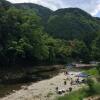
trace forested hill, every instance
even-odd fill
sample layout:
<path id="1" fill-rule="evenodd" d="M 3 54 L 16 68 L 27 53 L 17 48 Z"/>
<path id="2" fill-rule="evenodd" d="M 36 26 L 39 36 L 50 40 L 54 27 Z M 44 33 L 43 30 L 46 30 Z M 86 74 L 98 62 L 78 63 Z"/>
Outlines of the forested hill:
<path id="1" fill-rule="evenodd" d="M 78 8 L 67 8 L 61 9 L 54 11 L 51 10 L 47 8 L 36 4 L 28 3 L 17 3 L 19 4 L 14 4 L 15 7 L 22 9 L 29 9 L 35 11 L 37 15 L 41 17 L 44 24 L 43 26 L 44 26 L 46 32 L 52 36 L 57 38 L 61 38 L 67 40 L 72 40 L 77 38 L 78 39 L 83 40 L 86 44 L 87 42 L 87 45 L 91 43 L 91 41 L 95 38 L 98 31 L 100 31 L 100 23 L 98 19 L 94 17 L 91 16 L 91 15 L 84 11 Z"/>
<path id="2" fill-rule="evenodd" d="M 6 8 L 12 5 L 11 3 L 5 0 L 0 0 L 0 7 L 5 7 Z"/>
<path id="3" fill-rule="evenodd" d="M 51 14 L 53 11 L 48 8 L 44 7 L 43 6 L 31 3 L 16 3 L 18 4 L 13 4 L 16 8 L 23 9 L 30 9 L 34 11 L 35 11 L 38 16 L 42 17 L 43 20 L 49 19 L 48 18 Z"/>
<path id="4" fill-rule="evenodd" d="M 55 37 L 57 37 L 69 40 L 69 39 L 73 39 L 77 38 L 82 40 L 86 42 L 87 43 L 89 42 L 90 43 L 96 35 L 97 32 L 100 31 L 100 21 L 99 21 L 95 18 L 90 15 L 84 11 L 78 8 L 67 8 L 63 9 L 60 9 L 52 13 L 52 14 L 49 18 L 47 24 L 47 28 L 46 28 L 48 33 L 49 33 Z"/>
<path id="5" fill-rule="evenodd" d="M 77 60 L 79 61 L 80 59 L 86 62 L 90 60 L 100 60 L 100 23 L 99 18 L 96 18 L 89 15 L 89 14 L 82 10 L 78 8 L 72 8 L 60 9 L 56 11 L 55 12 L 47 8 L 43 7 L 39 5 L 28 3 L 17 4 L 13 4 L 4 0 L 0 0 L 0 66 L 7 66 L 24 65 L 22 64 L 29 65 L 33 65 L 40 64 L 38 65 L 45 64 L 51 64 L 66 63 L 70 61 Z"/>

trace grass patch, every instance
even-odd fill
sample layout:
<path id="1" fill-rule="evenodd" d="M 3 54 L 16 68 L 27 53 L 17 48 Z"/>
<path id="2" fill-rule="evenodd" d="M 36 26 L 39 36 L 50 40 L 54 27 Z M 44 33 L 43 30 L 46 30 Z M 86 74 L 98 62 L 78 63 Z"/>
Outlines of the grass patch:
<path id="1" fill-rule="evenodd" d="M 80 90 L 72 92 L 72 93 L 64 95 L 66 96 L 60 97 L 56 100 L 82 100 L 82 98 L 86 96 L 86 92 L 84 90 L 86 89 L 80 89 Z"/>
<path id="2" fill-rule="evenodd" d="M 95 93 L 93 94 L 100 94 L 100 83 L 99 82 L 95 84 L 94 83 L 94 87 Z"/>
<path id="3" fill-rule="evenodd" d="M 99 74 L 96 68 L 91 68 L 93 69 L 87 70 L 84 72 L 86 73 L 93 76 L 98 76 Z"/>
<path id="4" fill-rule="evenodd" d="M 82 100 L 87 97 L 100 94 L 100 84 L 99 83 L 95 83 L 93 86 L 94 91 L 92 91 L 88 88 L 79 89 L 79 90 L 71 92 L 72 93 L 66 94 L 64 96 L 56 98 L 58 99 L 56 100 Z M 90 93 L 90 91 L 91 91 L 91 92 Z"/>

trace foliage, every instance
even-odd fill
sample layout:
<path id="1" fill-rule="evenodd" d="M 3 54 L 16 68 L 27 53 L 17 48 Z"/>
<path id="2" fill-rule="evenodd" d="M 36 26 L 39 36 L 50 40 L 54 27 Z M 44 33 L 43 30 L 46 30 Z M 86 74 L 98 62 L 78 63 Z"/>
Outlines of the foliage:
<path id="1" fill-rule="evenodd" d="M 97 69 L 96 68 L 92 68 L 92 69 L 87 70 L 84 72 L 92 76 L 98 76 L 99 74 Z"/>
<path id="2" fill-rule="evenodd" d="M 53 11 L 48 8 L 35 4 L 29 3 L 20 3 L 18 4 L 14 4 L 15 7 L 19 9 L 30 10 L 33 12 L 34 12 L 43 19 L 42 20 L 43 25 L 47 24 L 45 23 L 48 18 Z"/>
<path id="3" fill-rule="evenodd" d="M 65 9 L 60 9 L 56 11 L 49 17 L 46 29 L 48 33 L 55 37 L 60 38 L 62 38 L 68 40 L 78 39 L 82 40 L 89 46 L 94 38 L 96 37 L 96 34 L 99 29 L 100 32 L 100 26 L 97 22 L 96 19 L 91 16 L 85 12 L 80 9 L 76 8 L 67 8 Z"/>
<path id="4" fill-rule="evenodd" d="M 33 59 L 37 61 L 38 60 L 42 60 L 47 58 L 48 56 L 48 47 L 46 47 L 46 46 L 43 39 L 43 34 L 44 34 L 42 30 L 40 18 L 34 13 L 30 13 L 24 10 L 19 10 L 15 8 L 9 8 L 9 9 L 2 12 L 0 12 L 1 17 L 0 18 L 1 23 L 0 28 L 0 39 L 1 43 L 0 43 L 2 52 L 3 51 L 6 51 L 1 55 L 4 55 L 6 59 L 8 66 L 10 64 L 17 63 L 14 61 L 23 60 L 28 60 L 32 61 Z M 5 14 L 6 16 L 3 15 Z"/>
<path id="5" fill-rule="evenodd" d="M 100 76 L 100 65 L 99 63 L 96 67 L 97 70 Z"/>
<path id="6" fill-rule="evenodd" d="M 64 96 L 58 98 L 57 100 L 81 100 L 85 97 L 83 96 L 86 96 L 86 91 L 85 93 L 84 89 L 80 89 L 80 90 L 73 92 L 67 95 L 67 94 Z"/>
<path id="7" fill-rule="evenodd" d="M 76 40 L 72 40 L 74 41 L 71 41 L 72 51 L 73 49 L 72 53 L 72 57 L 77 59 L 81 59 L 86 62 L 90 61 L 89 60 L 89 50 L 83 41 Z"/>
<path id="8" fill-rule="evenodd" d="M 100 33 L 97 34 L 99 34 L 95 40 L 93 41 L 92 46 L 92 57 L 97 60 L 100 60 Z"/>
<path id="9" fill-rule="evenodd" d="M 94 96 L 100 94 L 100 84 L 99 83 L 95 83 L 94 85 L 93 83 L 93 88 L 94 92 L 90 92 L 89 89 L 84 88 L 76 91 L 74 91 L 68 94 L 66 94 L 63 96 L 56 99 L 58 100 L 82 100 L 87 97 L 90 96 Z"/>
<path id="10" fill-rule="evenodd" d="M 13 66 L 17 64 L 19 65 L 22 64 L 34 64 L 32 65 L 39 64 L 45 64 L 66 63 L 73 60 L 73 59 L 78 61 L 81 60 L 85 62 L 87 62 L 92 59 L 100 60 L 100 53 L 99 55 L 100 48 L 99 44 L 100 40 L 99 29 L 99 19 L 95 18 L 94 18 L 85 12 L 77 8 L 61 9 L 54 12 L 44 7 L 37 5 L 28 3 L 16 4 L 10 4 L 12 3 L 5 1 L 7 0 L 1 0 L 0 3 L 0 66 Z"/>
<path id="11" fill-rule="evenodd" d="M 94 94 L 95 92 L 94 85 L 94 81 L 93 80 L 89 78 L 88 80 L 87 78 L 87 84 L 89 88 L 88 90 L 88 94 Z"/>

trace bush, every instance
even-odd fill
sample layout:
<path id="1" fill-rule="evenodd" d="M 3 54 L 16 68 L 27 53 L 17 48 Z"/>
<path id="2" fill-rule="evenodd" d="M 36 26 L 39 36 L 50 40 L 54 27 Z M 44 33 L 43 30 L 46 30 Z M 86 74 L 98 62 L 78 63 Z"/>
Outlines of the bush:
<path id="1" fill-rule="evenodd" d="M 88 79 L 87 81 L 87 85 L 88 83 L 89 88 L 85 88 L 69 93 L 71 94 L 66 94 L 63 96 L 58 98 L 57 100 L 82 100 L 87 97 L 90 96 L 96 95 L 100 94 L 100 84 L 99 83 L 95 83 L 92 79 Z"/>
<path id="2" fill-rule="evenodd" d="M 57 99 L 59 100 L 83 100 L 83 99 L 86 95 L 86 90 L 84 89 L 80 89 L 80 90 L 72 92 L 72 93 L 64 95 L 66 96 L 60 97 Z"/>
<path id="3" fill-rule="evenodd" d="M 88 89 L 87 94 L 90 95 L 94 93 L 95 93 L 94 84 L 95 84 L 93 80 L 91 79 L 87 79 L 87 84 L 89 88 Z"/>

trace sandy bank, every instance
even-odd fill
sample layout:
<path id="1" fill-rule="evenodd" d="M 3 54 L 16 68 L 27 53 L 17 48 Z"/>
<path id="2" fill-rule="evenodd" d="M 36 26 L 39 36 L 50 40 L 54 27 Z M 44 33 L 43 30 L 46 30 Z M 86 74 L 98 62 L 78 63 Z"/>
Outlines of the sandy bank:
<path id="1" fill-rule="evenodd" d="M 64 79 L 66 79 L 66 75 L 65 77 L 64 73 L 60 73 L 60 74 L 50 79 L 44 80 L 36 83 L 32 83 L 31 85 L 26 87 L 24 86 L 21 87 L 23 88 L 18 91 L 14 91 L 16 92 L 12 94 L 0 99 L 1 100 L 55 100 L 53 99 L 57 96 L 60 96 L 56 93 L 55 89 L 58 85 L 59 89 L 64 89 L 62 88 L 67 89 L 70 87 L 70 81 L 67 81 L 67 85 L 64 85 Z M 75 90 L 81 87 L 79 86 L 81 85 L 76 86 L 78 85 L 74 85 L 72 86 L 73 90 Z M 72 76 L 73 79 L 76 77 Z"/>

